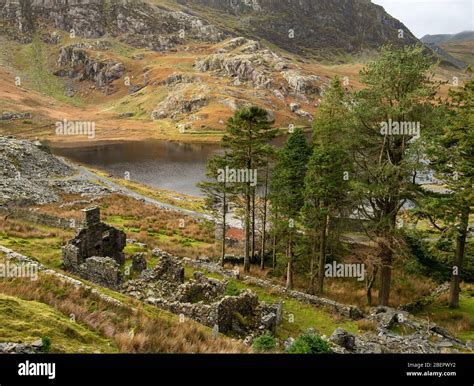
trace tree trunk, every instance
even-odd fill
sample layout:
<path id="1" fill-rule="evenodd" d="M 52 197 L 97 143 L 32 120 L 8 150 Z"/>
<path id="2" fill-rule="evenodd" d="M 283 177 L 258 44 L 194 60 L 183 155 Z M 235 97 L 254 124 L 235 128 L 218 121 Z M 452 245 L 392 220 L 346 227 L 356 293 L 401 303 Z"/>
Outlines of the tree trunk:
<path id="1" fill-rule="evenodd" d="M 275 269 L 276 267 L 276 230 L 273 236 L 272 245 L 272 269 Z"/>
<path id="2" fill-rule="evenodd" d="M 251 246 L 251 252 L 250 256 L 252 264 L 253 263 L 255 263 L 255 258 L 256 236 L 255 232 L 256 226 L 256 217 L 255 200 L 256 192 L 254 187 L 251 191 L 252 191 L 252 224 L 251 237 L 252 241 Z"/>
<path id="3" fill-rule="evenodd" d="M 393 230 L 396 229 L 397 217 L 395 208 L 397 204 L 397 200 L 392 202 L 389 202 L 384 210 L 383 218 L 387 218 L 389 223 L 389 227 L 381 237 L 385 237 L 386 244 L 382 243 L 380 250 L 381 251 L 380 287 L 379 289 L 378 302 L 378 306 L 389 306 L 393 259 L 393 234 Z"/>
<path id="4" fill-rule="evenodd" d="M 225 192 L 224 191 L 223 198 L 223 203 L 222 224 L 223 231 L 222 238 L 221 259 L 221 265 L 223 268 L 225 264 L 226 244 L 226 223 L 227 203 L 227 197 Z"/>
<path id="5" fill-rule="evenodd" d="M 261 248 L 260 258 L 261 268 L 262 272 L 265 268 L 265 260 L 266 238 L 266 233 L 267 211 L 267 206 L 268 184 L 268 167 L 267 165 L 266 173 L 264 191 L 263 215 L 262 233 Z"/>
<path id="6" fill-rule="evenodd" d="M 251 187 L 247 186 L 247 190 L 245 199 L 246 199 L 245 225 L 245 240 L 244 263 L 244 272 L 250 272 L 250 261 L 249 257 L 250 239 L 250 223 L 251 207 L 251 203 L 250 188 Z"/>
<path id="7" fill-rule="evenodd" d="M 391 285 L 392 266 L 393 260 L 393 252 L 389 246 L 382 246 L 381 259 L 381 269 L 380 286 L 378 300 L 378 306 L 389 306 L 389 302 Z"/>
<path id="8" fill-rule="evenodd" d="M 458 234 L 456 238 L 456 251 L 451 281 L 449 301 L 449 308 L 459 308 L 460 285 L 461 279 L 461 270 L 463 266 L 468 227 L 469 225 L 469 212 L 470 212 L 469 208 L 463 211 L 461 221 L 460 228 Z"/>
<path id="9" fill-rule="evenodd" d="M 310 263 L 310 280 L 309 293 L 313 295 L 316 293 L 316 281 L 318 274 L 316 269 L 317 265 L 316 263 L 317 245 L 317 233 L 315 229 L 314 236 L 313 245 Z"/>
<path id="10" fill-rule="evenodd" d="M 373 266 L 371 274 L 367 281 L 366 289 L 367 291 L 367 298 L 368 306 L 371 307 L 372 305 L 372 289 L 375 282 L 378 270 L 378 268 L 377 266 Z"/>
<path id="11" fill-rule="evenodd" d="M 325 269 L 326 257 L 327 235 L 327 215 L 323 215 L 323 220 L 321 225 L 320 242 L 319 264 L 318 287 L 318 294 L 322 294 L 324 290 L 324 283 Z"/>
<path id="12" fill-rule="evenodd" d="M 287 280 L 286 289 L 291 290 L 293 289 L 293 245 L 292 234 L 290 231 L 289 236 L 289 238 L 287 256 L 288 263 L 287 272 Z"/>

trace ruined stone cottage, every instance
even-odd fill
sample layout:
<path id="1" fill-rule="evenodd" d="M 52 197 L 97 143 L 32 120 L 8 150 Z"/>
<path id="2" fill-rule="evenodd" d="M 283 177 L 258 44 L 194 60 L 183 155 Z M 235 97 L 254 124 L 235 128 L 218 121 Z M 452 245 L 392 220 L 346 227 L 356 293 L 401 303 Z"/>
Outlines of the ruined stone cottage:
<path id="1" fill-rule="evenodd" d="M 253 333 L 261 333 L 265 330 L 274 330 L 281 316 L 277 306 L 259 302 L 258 296 L 250 291 L 243 291 L 239 296 L 226 296 L 226 287 L 228 282 L 206 277 L 202 272 L 194 272 L 192 279 L 186 281 L 184 268 L 182 260 L 158 249 L 153 250 L 153 256 L 160 259 L 158 263 L 153 269 L 147 269 L 147 262 L 143 253 L 132 256 L 132 270 L 138 278 L 126 280 L 120 271 L 125 262 L 124 249 L 126 245 L 126 236 L 124 232 L 101 222 L 99 208 L 95 207 L 83 210 L 84 217 L 83 224 L 75 236 L 63 249 L 63 261 L 65 269 L 95 283 L 121 292 L 176 314 L 185 316 L 212 328 L 216 328 L 220 333 L 231 333 L 238 336 L 245 337 Z"/>
<path id="2" fill-rule="evenodd" d="M 122 276 L 120 270 L 125 261 L 125 256 L 123 251 L 126 245 L 126 236 L 124 232 L 101 222 L 99 207 L 94 207 L 83 210 L 84 218 L 83 225 L 76 234 L 75 238 L 69 241 L 67 245 L 63 247 L 63 263 L 66 270 L 77 274 L 87 279 L 111 288 L 118 288 L 122 283 Z"/>

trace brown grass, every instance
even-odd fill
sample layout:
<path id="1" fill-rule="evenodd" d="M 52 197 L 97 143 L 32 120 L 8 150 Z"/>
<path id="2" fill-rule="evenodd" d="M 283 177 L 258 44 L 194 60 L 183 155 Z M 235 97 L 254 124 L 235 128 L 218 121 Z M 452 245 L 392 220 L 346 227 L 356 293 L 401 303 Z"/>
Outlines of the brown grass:
<path id="1" fill-rule="evenodd" d="M 123 306 L 111 305 L 86 289 L 73 287 L 49 276 L 41 275 L 38 281 L 16 279 L 0 282 L 0 292 L 9 295 L 45 303 L 66 315 L 74 315 L 76 323 L 81 323 L 98 332 L 105 337 L 114 340 L 121 353 L 250 353 L 250 349 L 239 342 L 223 336 L 216 338 L 211 337 L 210 330 L 192 321 L 179 323 L 177 317 L 153 307 L 144 305 L 128 298 Z"/>

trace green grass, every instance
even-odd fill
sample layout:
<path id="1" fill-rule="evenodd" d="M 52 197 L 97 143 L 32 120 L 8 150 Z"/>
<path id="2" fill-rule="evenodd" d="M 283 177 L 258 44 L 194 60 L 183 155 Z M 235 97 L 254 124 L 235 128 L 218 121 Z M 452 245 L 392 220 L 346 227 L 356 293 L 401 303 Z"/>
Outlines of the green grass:
<path id="1" fill-rule="evenodd" d="M 63 244 L 62 239 L 58 237 L 50 237 L 46 238 L 35 237 L 23 238 L 12 236 L 4 232 L 0 232 L 0 244 L 17 252 L 32 258 L 51 268 L 60 268 L 62 264 L 62 255 L 61 248 Z"/>
<path id="2" fill-rule="evenodd" d="M 44 43 L 36 36 L 35 36 L 30 44 L 22 46 L 18 46 L 15 50 L 15 55 L 13 60 L 16 68 L 21 69 L 20 77 L 26 80 L 35 90 L 52 97 L 57 100 L 79 107 L 83 106 L 83 102 L 80 98 L 74 97 L 67 97 L 65 94 L 65 89 L 62 81 L 50 72 L 48 62 L 52 56 L 48 51 L 50 47 Z"/>
<path id="3" fill-rule="evenodd" d="M 416 330 L 405 325 L 396 325 L 392 327 L 391 326 L 390 331 L 398 335 L 402 336 L 406 336 L 414 334 L 416 331 Z"/>
<path id="4" fill-rule="evenodd" d="M 438 301 L 425 308 L 420 314 L 421 315 L 439 324 L 454 333 L 454 335 L 464 341 L 470 340 L 474 340 L 474 291 L 462 291 L 460 298 L 460 305 L 459 309 L 450 309 L 445 302 Z"/>
<path id="5" fill-rule="evenodd" d="M 51 338 L 52 345 L 51 352 L 68 353 L 115 353 L 117 350 L 111 341 L 104 338 L 93 331 L 79 324 L 74 322 L 50 306 L 34 301 L 29 301 L 1 294 L 0 295 L 0 342 L 31 343 L 46 336 Z"/>

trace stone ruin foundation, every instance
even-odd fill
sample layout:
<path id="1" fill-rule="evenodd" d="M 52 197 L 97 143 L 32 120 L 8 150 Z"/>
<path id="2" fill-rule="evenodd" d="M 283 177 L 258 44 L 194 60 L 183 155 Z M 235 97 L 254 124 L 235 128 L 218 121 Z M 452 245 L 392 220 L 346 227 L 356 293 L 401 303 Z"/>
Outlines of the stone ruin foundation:
<path id="1" fill-rule="evenodd" d="M 100 209 L 97 207 L 83 210 L 84 216 L 83 227 L 79 229 L 74 239 L 70 240 L 67 245 L 62 248 L 63 254 L 63 264 L 65 269 L 93 282 L 110 288 L 117 289 L 121 286 L 123 279 L 119 268 L 125 263 L 125 255 L 123 251 L 126 245 L 126 236 L 124 232 L 101 222 L 100 215 Z"/>
<path id="2" fill-rule="evenodd" d="M 270 305 L 259 301 L 256 294 L 248 290 L 243 292 L 238 296 L 225 296 L 227 280 L 222 281 L 205 276 L 202 272 L 195 271 L 191 280 L 185 282 L 185 273 L 182 260 L 158 249 L 153 251 L 153 255 L 160 259 L 155 268 L 147 270 L 147 263 L 144 253 L 139 253 L 132 256 L 131 276 L 127 282 L 120 271 L 125 262 L 125 255 L 123 251 L 126 245 L 126 236 L 124 232 L 101 222 L 99 208 L 94 207 L 83 210 L 84 216 L 83 227 L 79 229 L 75 237 L 63 247 L 63 263 L 65 269 L 95 283 L 121 292 L 178 315 L 185 316 L 222 333 L 243 337 L 255 336 L 267 330 L 274 331 L 281 319 L 282 309 L 281 305 Z"/>
<path id="3" fill-rule="evenodd" d="M 218 330 L 219 332 L 243 337 L 268 330 L 274 331 L 277 324 L 281 319 L 281 305 L 269 305 L 263 302 L 259 302 L 257 295 L 249 290 L 243 292 L 238 296 L 225 296 L 225 290 L 228 282 L 206 277 L 202 272 L 196 271 L 190 281 L 184 282 L 184 268 L 181 260 L 177 258 L 159 250 L 155 250 L 154 255 L 161 258 L 155 269 L 143 271 L 139 279 L 127 282 L 123 287 L 126 294 L 136 297 L 148 303 L 176 314 L 185 316 L 207 326 Z"/>

